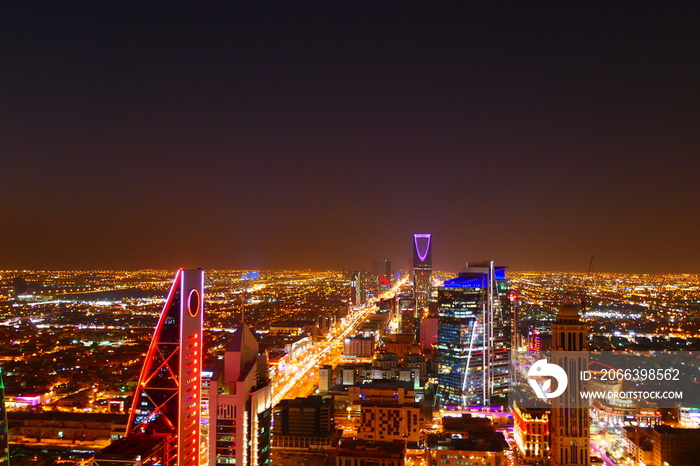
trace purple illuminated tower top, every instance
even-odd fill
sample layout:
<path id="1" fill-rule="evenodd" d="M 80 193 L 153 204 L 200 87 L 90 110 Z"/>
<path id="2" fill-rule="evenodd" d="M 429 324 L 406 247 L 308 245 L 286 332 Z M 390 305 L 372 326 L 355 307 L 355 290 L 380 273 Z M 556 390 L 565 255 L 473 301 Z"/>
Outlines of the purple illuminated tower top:
<path id="1" fill-rule="evenodd" d="M 431 234 L 414 234 L 414 248 L 413 263 L 414 267 L 418 266 L 419 267 L 424 266 L 431 267 Z"/>
<path id="2" fill-rule="evenodd" d="M 419 310 L 427 308 L 429 297 L 430 299 L 432 280 L 432 253 L 431 234 L 423 233 L 423 234 L 413 234 L 413 267 L 414 293 L 416 301 L 416 306 L 417 316 L 421 315 Z"/>

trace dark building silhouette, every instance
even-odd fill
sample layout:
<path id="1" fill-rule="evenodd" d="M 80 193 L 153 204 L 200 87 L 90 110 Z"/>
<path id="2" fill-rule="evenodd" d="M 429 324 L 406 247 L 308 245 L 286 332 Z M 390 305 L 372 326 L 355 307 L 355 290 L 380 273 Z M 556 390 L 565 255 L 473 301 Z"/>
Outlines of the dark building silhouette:
<path id="1" fill-rule="evenodd" d="M 334 404 L 332 396 L 308 396 L 310 397 L 283 400 L 274 407 L 273 447 L 287 449 L 330 449 L 334 442 L 337 443 L 338 437 L 334 422 Z"/>
<path id="2" fill-rule="evenodd" d="M 96 454 L 92 464 L 95 466 L 152 466 L 165 464 L 167 450 L 171 439 L 169 435 L 165 434 L 155 434 L 136 433 L 116 441 Z"/>
<path id="3" fill-rule="evenodd" d="M 13 289 L 14 297 L 16 298 L 21 295 L 27 294 L 29 290 L 29 286 L 24 278 L 20 276 L 13 277 Z"/>

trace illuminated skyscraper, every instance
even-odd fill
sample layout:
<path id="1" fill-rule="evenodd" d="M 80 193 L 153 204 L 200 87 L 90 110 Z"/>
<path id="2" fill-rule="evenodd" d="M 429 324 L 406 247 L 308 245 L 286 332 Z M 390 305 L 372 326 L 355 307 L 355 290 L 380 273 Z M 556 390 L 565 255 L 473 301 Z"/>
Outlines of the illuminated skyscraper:
<path id="1" fill-rule="evenodd" d="M 200 269 L 178 271 L 157 324 L 136 389 L 127 427 L 127 436 L 106 448 L 96 456 L 95 463 L 108 464 L 110 460 L 133 450 L 136 443 L 145 445 L 154 441 L 151 437 L 163 437 L 167 439 L 161 462 L 166 466 L 199 466 L 201 375 L 204 272 Z"/>
<path id="2" fill-rule="evenodd" d="M 504 395 L 509 386 L 509 359 L 511 318 L 508 297 L 508 285 L 505 274 L 505 267 L 495 267 L 491 261 L 477 264 L 469 264 L 467 272 L 461 273 L 457 278 L 444 282 L 444 286 L 438 289 L 438 340 L 439 362 L 438 373 L 439 395 L 444 406 L 488 405 L 492 396 Z"/>
<path id="3" fill-rule="evenodd" d="M 582 399 L 579 395 L 582 382 L 576 377 L 569 377 L 567 394 L 552 399 L 551 420 L 551 446 L 550 450 L 551 464 L 555 466 L 565 466 L 574 465 L 585 466 L 590 464 L 590 419 L 587 401 Z M 583 357 L 571 357 L 571 353 L 559 355 L 555 352 L 584 352 L 587 348 L 587 326 L 580 321 L 578 308 L 569 304 L 561 307 L 558 313 L 556 322 L 552 325 L 552 362 L 564 368 L 571 374 L 578 374 L 588 368 L 587 359 Z"/>
<path id="4" fill-rule="evenodd" d="M 413 274 L 414 290 L 416 302 L 416 310 L 420 313 L 422 309 L 427 308 L 431 290 L 432 280 L 432 257 L 431 234 L 414 234 L 413 247 Z"/>
<path id="5" fill-rule="evenodd" d="M 2 370 L 0 367 L 0 466 L 9 466 L 9 455 L 8 428 L 4 395 L 4 387 L 2 375 Z"/>
<path id="6" fill-rule="evenodd" d="M 364 304 L 363 279 L 360 271 L 356 269 L 353 272 L 351 279 L 351 291 L 350 304 L 355 305 L 359 305 Z"/>
<path id="7" fill-rule="evenodd" d="M 236 330 L 231 341 L 226 349 L 222 365 L 215 370 L 211 380 L 209 400 L 210 409 L 209 466 L 228 466 L 232 464 L 239 466 L 264 466 L 270 464 L 271 431 L 271 417 L 272 413 L 270 384 L 266 357 L 259 354 L 259 345 L 248 326 L 241 322 Z"/>

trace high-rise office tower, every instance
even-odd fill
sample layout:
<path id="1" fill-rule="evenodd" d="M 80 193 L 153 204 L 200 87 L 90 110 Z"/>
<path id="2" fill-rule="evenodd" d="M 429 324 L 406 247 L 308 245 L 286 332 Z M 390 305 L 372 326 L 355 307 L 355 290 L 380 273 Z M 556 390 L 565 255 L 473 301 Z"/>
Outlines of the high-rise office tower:
<path id="1" fill-rule="evenodd" d="M 586 400 L 579 397 L 583 382 L 577 377 L 569 377 L 567 394 L 552 399 L 550 436 L 551 440 L 550 457 L 552 466 L 590 465 L 590 424 L 589 411 Z M 580 321 L 578 310 L 576 306 L 568 304 L 561 307 L 557 315 L 557 320 L 552 326 L 552 362 L 564 368 L 570 374 L 579 374 L 588 367 L 584 352 L 587 348 L 587 326 Z M 574 357 L 570 354 L 556 354 L 563 351 L 570 352 L 582 352 L 582 357 Z"/>
<path id="2" fill-rule="evenodd" d="M 322 394 L 327 394 L 330 390 L 333 384 L 333 367 L 330 365 L 323 365 L 319 370 L 319 392 Z"/>
<path id="3" fill-rule="evenodd" d="M 422 309 L 427 308 L 431 290 L 432 280 L 432 255 L 431 234 L 413 234 L 413 274 L 414 290 L 416 302 L 416 312 L 420 313 Z"/>
<path id="4" fill-rule="evenodd" d="M 270 464 L 271 430 L 271 394 L 266 357 L 259 354 L 259 345 L 250 329 L 245 323 L 241 323 L 236 330 L 225 352 L 222 364 L 214 370 L 210 385 L 209 405 L 210 407 L 209 466 L 264 466 Z"/>
<path id="5" fill-rule="evenodd" d="M 171 438 L 166 454 L 165 465 L 194 466 L 199 465 L 201 364 L 203 352 L 202 341 L 204 271 L 200 269 L 192 270 L 179 270 L 172 285 L 152 339 L 135 393 L 127 427 L 127 435 L 139 433 L 169 434 Z"/>
<path id="6" fill-rule="evenodd" d="M 416 312 L 415 299 L 411 298 L 398 298 L 397 307 L 397 312 L 399 316 L 399 333 L 410 334 L 415 334 L 416 318 Z"/>
<path id="7" fill-rule="evenodd" d="M 351 292 L 350 303 L 353 305 L 357 305 L 364 304 L 364 302 L 362 276 L 359 270 L 355 269 L 352 274 L 351 281 Z"/>
<path id="8" fill-rule="evenodd" d="M 391 260 L 388 259 L 384 253 L 380 253 L 379 259 L 373 259 L 373 263 L 372 272 L 376 277 L 383 277 L 391 281 L 393 278 L 391 274 L 392 269 L 391 264 Z"/>
<path id="9" fill-rule="evenodd" d="M 9 449 L 8 428 L 4 395 L 4 387 L 2 375 L 2 370 L 0 367 L 0 466 L 9 466 Z"/>
<path id="10" fill-rule="evenodd" d="M 504 395 L 510 384 L 509 360 L 511 318 L 508 297 L 508 284 L 505 274 L 505 267 L 495 267 L 492 262 L 468 264 L 467 270 L 456 278 L 445 282 L 438 290 L 438 349 L 439 355 L 438 378 L 438 393 L 444 406 L 490 405 L 491 397 Z"/>

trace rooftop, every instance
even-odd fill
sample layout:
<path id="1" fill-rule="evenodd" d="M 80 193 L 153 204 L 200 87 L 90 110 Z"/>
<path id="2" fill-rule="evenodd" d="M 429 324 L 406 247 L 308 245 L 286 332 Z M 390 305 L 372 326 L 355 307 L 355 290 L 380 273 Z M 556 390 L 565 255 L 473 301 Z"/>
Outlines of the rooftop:
<path id="1" fill-rule="evenodd" d="M 478 451 L 491 452 L 500 452 L 508 449 L 508 445 L 502 433 L 498 432 L 494 432 L 486 436 L 482 436 L 475 438 L 445 438 L 429 440 L 429 448 L 436 450 Z"/>
<path id="2" fill-rule="evenodd" d="M 281 400 L 277 406 L 286 407 L 297 407 L 314 408 L 320 406 L 324 404 L 329 404 L 332 400 L 331 396 L 312 395 L 314 396 L 302 397 L 298 397 L 294 399 L 285 399 Z"/>
<path id="3" fill-rule="evenodd" d="M 687 428 L 681 428 L 673 427 L 666 425 L 658 425 L 654 427 L 654 431 L 658 432 L 661 434 L 667 434 L 676 435 L 687 434 L 700 435 L 700 428 L 691 429 Z"/>
<path id="4" fill-rule="evenodd" d="M 156 451 L 167 441 L 169 436 L 165 435 L 153 435 L 140 433 L 136 433 L 116 441 L 96 454 L 96 458 L 105 458 L 126 457 L 130 458 L 139 456 L 143 458 L 147 457 Z"/>
<path id="5" fill-rule="evenodd" d="M 405 451 L 406 443 L 401 440 L 390 442 L 380 442 L 356 439 L 344 438 L 341 443 L 339 455 L 344 456 L 377 457 L 403 456 Z"/>
<path id="6" fill-rule="evenodd" d="M 101 413 L 79 413 L 55 411 L 47 411 L 39 413 L 20 412 L 8 412 L 8 418 L 20 420 L 28 419 L 32 420 L 53 421 L 97 422 L 105 422 L 127 424 L 127 415 L 123 414 Z"/>

